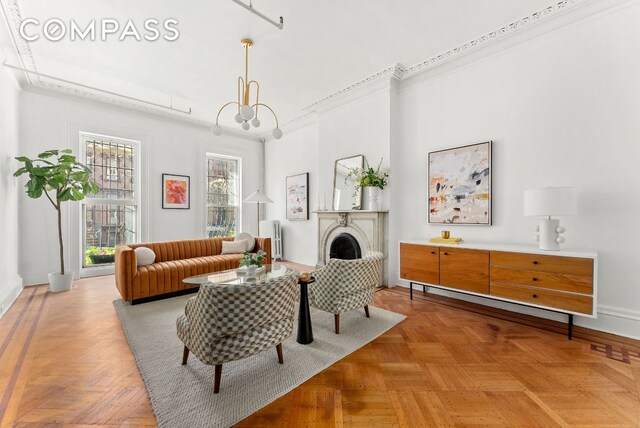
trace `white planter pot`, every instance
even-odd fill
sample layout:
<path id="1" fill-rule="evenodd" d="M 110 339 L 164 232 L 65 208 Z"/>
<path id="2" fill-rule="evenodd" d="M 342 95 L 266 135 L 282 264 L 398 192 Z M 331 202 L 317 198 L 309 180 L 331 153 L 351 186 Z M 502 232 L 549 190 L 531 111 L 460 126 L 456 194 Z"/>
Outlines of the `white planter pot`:
<path id="1" fill-rule="evenodd" d="M 380 210 L 379 209 L 379 200 L 380 188 L 376 187 L 367 187 L 366 186 L 368 199 L 367 210 L 376 211 Z"/>
<path id="2" fill-rule="evenodd" d="M 247 265 L 247 277 L 255 277 L 256 275 L 257 266 L 253 265 L 249 265 L 248 267 Z"/>
<path id="3" fill-rule="evenodd" d="M 57 272 L 55 273 L 49 273 L 48 275 L 50 290 L 52 292 L 58 292 L 67 291 L 71 289 L 73 277 L 73 272 L 67 273 L 63 275 Z"/>

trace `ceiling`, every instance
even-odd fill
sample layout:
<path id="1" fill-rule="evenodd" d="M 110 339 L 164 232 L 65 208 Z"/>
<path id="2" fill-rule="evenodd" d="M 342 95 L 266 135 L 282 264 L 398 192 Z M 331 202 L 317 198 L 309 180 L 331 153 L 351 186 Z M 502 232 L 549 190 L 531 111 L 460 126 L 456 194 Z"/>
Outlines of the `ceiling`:
<path id="1" fill-rule="evenodd" d="M 59 18 L 68 24 L 71 19 L 83 27 L 92 19 L 115 18 L 123 24 L 130 18 L 142 32 L 145 19 L 177 19 L 180 36 L 177 42 L 122 40 L 113 37 L 107 41 L 50 41 L 43 38 L 29 44 L 39 72 L 162 103 L 193 110 L 192 117 L 211 122 L 222 104 L 236 98 L 236 78 L 243 72 L 244 52 L 239 40 L 247 37 L 254 40 L 254 46 L 250 51 L 250 77 L 259 81 L 261 86 L 260 99 L 275 110 L 282 124 L 302 115 L 304 107 L 389 66 L 397 63 L 408 66 L 493 30 L 551 4 L 550 0 L 461 0 L 347 1 L 253 0 L 255 9 L 274 19 L 284 15 L 284 29 L 280 30 L 229 0 L 193 0 L 188 2 L 171 0 L 1 0 L 7 7 L 16 2 L 23 18 L 36 18 L 42 22 L 52 18 Z M 222 124 L 236 126 L 230 109 L 221 119 Z M 263 118 L 264 132 L 274 125 L 272 121 Z M 7 39 L 3 43 L 5 52 L 10 46 Z"/>

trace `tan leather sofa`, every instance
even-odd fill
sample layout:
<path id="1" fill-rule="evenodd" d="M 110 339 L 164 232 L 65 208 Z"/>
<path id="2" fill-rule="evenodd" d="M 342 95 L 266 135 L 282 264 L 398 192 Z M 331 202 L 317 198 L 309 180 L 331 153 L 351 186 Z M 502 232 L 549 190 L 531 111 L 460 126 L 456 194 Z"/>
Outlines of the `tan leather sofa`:
<path id="1" fill-rule="evenodd" d="M 184 293 L 195 290 L 191 287 L 184 286 L 182 280 L 190 276 L 231 269 L 239 267 L 241 254 L 233 254 L 221 255 L 222 240 L 233 241 L 232 237 L 146 243 L 116 246 L 115 273 L 116 285 L 120 294 L 124 300 L 134 303 L 138 303 L 160 297 L 167 297 Z M 155 263 L 145 266 L 137 266 L 136 254 L 134 249 L 138 247 L 149 247 L 156 255 Z M 271 260 L 271 239 L 256 237 L 256 242 L 253 252 L 261 250 L 267 253 L 265 260 Z"/>

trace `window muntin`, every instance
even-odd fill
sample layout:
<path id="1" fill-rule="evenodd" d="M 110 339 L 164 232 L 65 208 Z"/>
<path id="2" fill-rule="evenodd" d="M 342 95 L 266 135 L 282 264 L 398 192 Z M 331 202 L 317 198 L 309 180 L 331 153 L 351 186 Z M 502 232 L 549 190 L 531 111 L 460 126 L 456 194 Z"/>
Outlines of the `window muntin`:
<path id="1" fill-rule="evenodd" d="M 116 245 L 134 243 L 138 241 L 139 218 L 138 161 L 138 145 L 136 142 L 89 134 L 81 134 L 85 157 L 85 163 L 92 171 L 91 177 L 101 188 L 100 192 L 85 199 L 82 208 L 83 234 L 83 250 L 82 264 L 83 268 L 113 263 Z"/>
<path id="2" fill-rule="evenodd" d="M 235 236 L 238 231 L 240 214 L 240 188 L 239 159 L 215 155 L 207 155 L 207 162 L 207 237 Z"/>

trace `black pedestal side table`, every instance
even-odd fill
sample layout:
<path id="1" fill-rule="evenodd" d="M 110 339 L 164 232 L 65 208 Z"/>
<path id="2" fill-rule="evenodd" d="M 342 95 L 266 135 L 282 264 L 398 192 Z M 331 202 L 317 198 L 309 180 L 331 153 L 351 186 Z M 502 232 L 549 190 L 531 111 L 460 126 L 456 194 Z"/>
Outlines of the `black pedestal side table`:
<path id="1" fill-rule="evenodd" d="M 315 278 L 311 277 L 310 281 L 306 281 L 299 280 L 298 283 L 300 287 L 300 299 L 298 321 L 297 342 L 301 344 L 309 344 L 313 342 L 313 335 L 311 322 L 310 311 L 308 296 L 308 284 L 315 282 Z"/>

